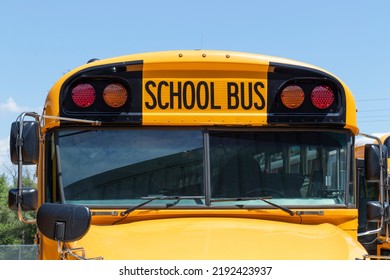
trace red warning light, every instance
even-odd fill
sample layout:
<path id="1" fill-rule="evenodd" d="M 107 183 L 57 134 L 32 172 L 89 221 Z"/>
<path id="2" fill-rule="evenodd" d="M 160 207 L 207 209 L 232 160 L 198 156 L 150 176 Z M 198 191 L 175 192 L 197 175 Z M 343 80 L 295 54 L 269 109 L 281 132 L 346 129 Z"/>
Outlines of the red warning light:
<path id="1" fill-rule="evenodd" d="M 92 85 L 88 84 L 78 84 L 77 86 L 73 88 L 72 93 L 71 92 L 72 99 L 76 106 L 84 108 L 91 106 L 94 102 L 96 98 L 96 94 L 95 90 Z"/>
<path id="2" fill-rule="evenodd" d="M 312 90 L 311 95 L 311 101 L 313 105 L 319 109 L 325 109 L 330 107 L 333 103 L 335 99 L 334 94 L 331 88 L 327 86 L 317 86 Z"/>

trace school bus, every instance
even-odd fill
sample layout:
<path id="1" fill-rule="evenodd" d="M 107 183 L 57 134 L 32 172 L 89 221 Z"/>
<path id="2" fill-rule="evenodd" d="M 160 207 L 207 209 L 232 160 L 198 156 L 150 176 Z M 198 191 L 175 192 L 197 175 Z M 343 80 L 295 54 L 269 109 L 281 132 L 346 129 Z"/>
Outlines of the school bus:
<path id="1" fill-rule="evenodd" d="M 389 229 L 389 184 L 388 177 L 390 165 L 390 158 L 388 154 L 390 146 L 390 133 L 376 133 L 371 135 L 363 135 L 356 140 L 355 145 L 355 150 L 358 196 L 357 201 L 359 212 L 359 218 L 358 239 L 366 248 L 371 255 L 384 256 L 390 256 Z M 367 180 L 364 164 L 366 158 L 365 149 L 365 145 L 375 143 L 383 145 L 384 149 L 384 155 L 383 168 L 387 170 L 383 174 L 383 181 L 375 181 Z M 372 213 L 367 213 L 366 203 L 382 203 L 385 214 L 382 219 L 370 219 Z"/>
<path id="2" fill-rule="evenodd" d="M 151 259 L 216 260 L 281 259 L 294 260 L 317 259 L 372 259 L 358 239 L 358 215 L 354 152 L 355 137 L 359 132 L 356 121 L 356 107 L 352 93 L 340 79 L 323 69 L 293 60 L 249 53 L 208 50 L 184 50 L 143 53 L 91 61 L 67 73 L 55 83 L 47 96 L 42 114 L 25 112 L 12 124 L 10 141 L 12 162 L 18 165 L 20 179 L 23 165 L 37 165 L 38 189 L 22 186 L 21 181 L 9 194 L 9 207 L 16 210 L 21 221 L 36 224 L 38 229 L 36 241 L 39 247 L 39 259 Z M 365 164 L 373 182 L 383 178 L 377 175 L 383 155 L 379 144 L 369 144 L 366 150 L 373 160 L 366 160 Z M 373 203 L 367 206 L 368 212 L 377 214 L 382 218 L 384 205 Z M 36 220 L 27 218 L 25 211 L 36 211 Z"/>

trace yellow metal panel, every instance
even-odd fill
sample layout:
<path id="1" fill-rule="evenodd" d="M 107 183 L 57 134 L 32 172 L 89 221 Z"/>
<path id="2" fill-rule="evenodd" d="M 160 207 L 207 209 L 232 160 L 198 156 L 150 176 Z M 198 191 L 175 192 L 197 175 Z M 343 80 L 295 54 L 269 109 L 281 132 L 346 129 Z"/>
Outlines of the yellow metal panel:
<path id="1" fill-rule="evenodd" d="M 124 220 L 124 224 L 111 225 L 122 218 L 119 211 L 99 209 L 98 213 L 107 213 L 93 216 L 91 229 L 83 239 L 69 244 L 75 248 L 83 247 L 88 257 L 92 258 L 101 256 L 107 259 L 259 259 L 352 259 L 356 257 L 361 258 L 365 251 L 357 241 L 357 209 L 325 209 L 321 215 L 316 209 L 302 209 L 306 214 L 291 216 L 278 209 L 206 209 L 190 210 L 168 209 L 164 210 L 142 209 L 132 212 L 130 216 Z M 44 249 L 42 258 L 57 259 L 58 255 L 56 242 L 42 238 Z"/>
<path id="2" fill-rule="evenodd" d="M 96 257 L 101 256 L 107 259 L 242 259 L 353 259 L 362 257 L 365 251 L 354 239 L 342 230 L 332 224 L 308 225 L 303 225 L 280 222 L 240 218 L 176 218 L 142 221 L 113 226 L 92 226 L 87 236 L 82 240 L 74 243 L 75 247 L 84 246 L 87 257 Z"/>

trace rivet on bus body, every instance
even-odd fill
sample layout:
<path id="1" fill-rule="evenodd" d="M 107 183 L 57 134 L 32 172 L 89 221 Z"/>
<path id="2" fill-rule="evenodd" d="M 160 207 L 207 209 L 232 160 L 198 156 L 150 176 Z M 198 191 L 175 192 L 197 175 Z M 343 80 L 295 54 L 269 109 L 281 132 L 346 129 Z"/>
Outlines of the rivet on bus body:
<path id="1" fill-rule="evenodd" d="M 183 57 L 183 54 L 181 53 L 180 52 L 178 56 L 180 57 Z"/>
<path id="2" fill-rule="evenodd" d="M 202 54 L 202 57 L 206 57 L 206 54 Z"/>
<path id="3" fill-rule="evenodd" d="M 227 53 L 226 58 L 230 58 L 230 55 L 228 54 Z"/>

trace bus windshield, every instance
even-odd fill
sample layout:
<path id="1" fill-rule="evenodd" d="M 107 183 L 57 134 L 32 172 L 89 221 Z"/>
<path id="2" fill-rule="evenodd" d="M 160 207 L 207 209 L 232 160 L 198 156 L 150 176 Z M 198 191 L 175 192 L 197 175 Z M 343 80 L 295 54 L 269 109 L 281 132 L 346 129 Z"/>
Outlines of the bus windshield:
<path id="1" fill-rule="evenodd" d="M 132 129 L 62 130 L 57 132 L 56 145 L 50 145 L 57 155 L 56 160 L 48 161 L 51 169 L 57 168 L 57 175 L 61 188 L 62 198 L 65 202 L 110 207 L 136 205 L 149 198 L 157 196 L 178 197 L 193 197 L 199 199 L 180 199 L 176 206 L 200 207 L 211 206 L 235 207 L 234 198 L 245 198 L 239 204 L 256 207 L 268 205 L 256 197 L 271 199 L 281 205 L 305 207 L 345 205 L 350 201 L 348 187 L 352 184 L 351 165 L 351 156 L 352 136 L 346 131 L 283 131 L 241 130 L 195 129 L 130 128 Z M 161 199 L 150 202 L 147 207 L 157 207 L 165 202 Z M 54 154 L 51 150 L 46 154 Z"/>

